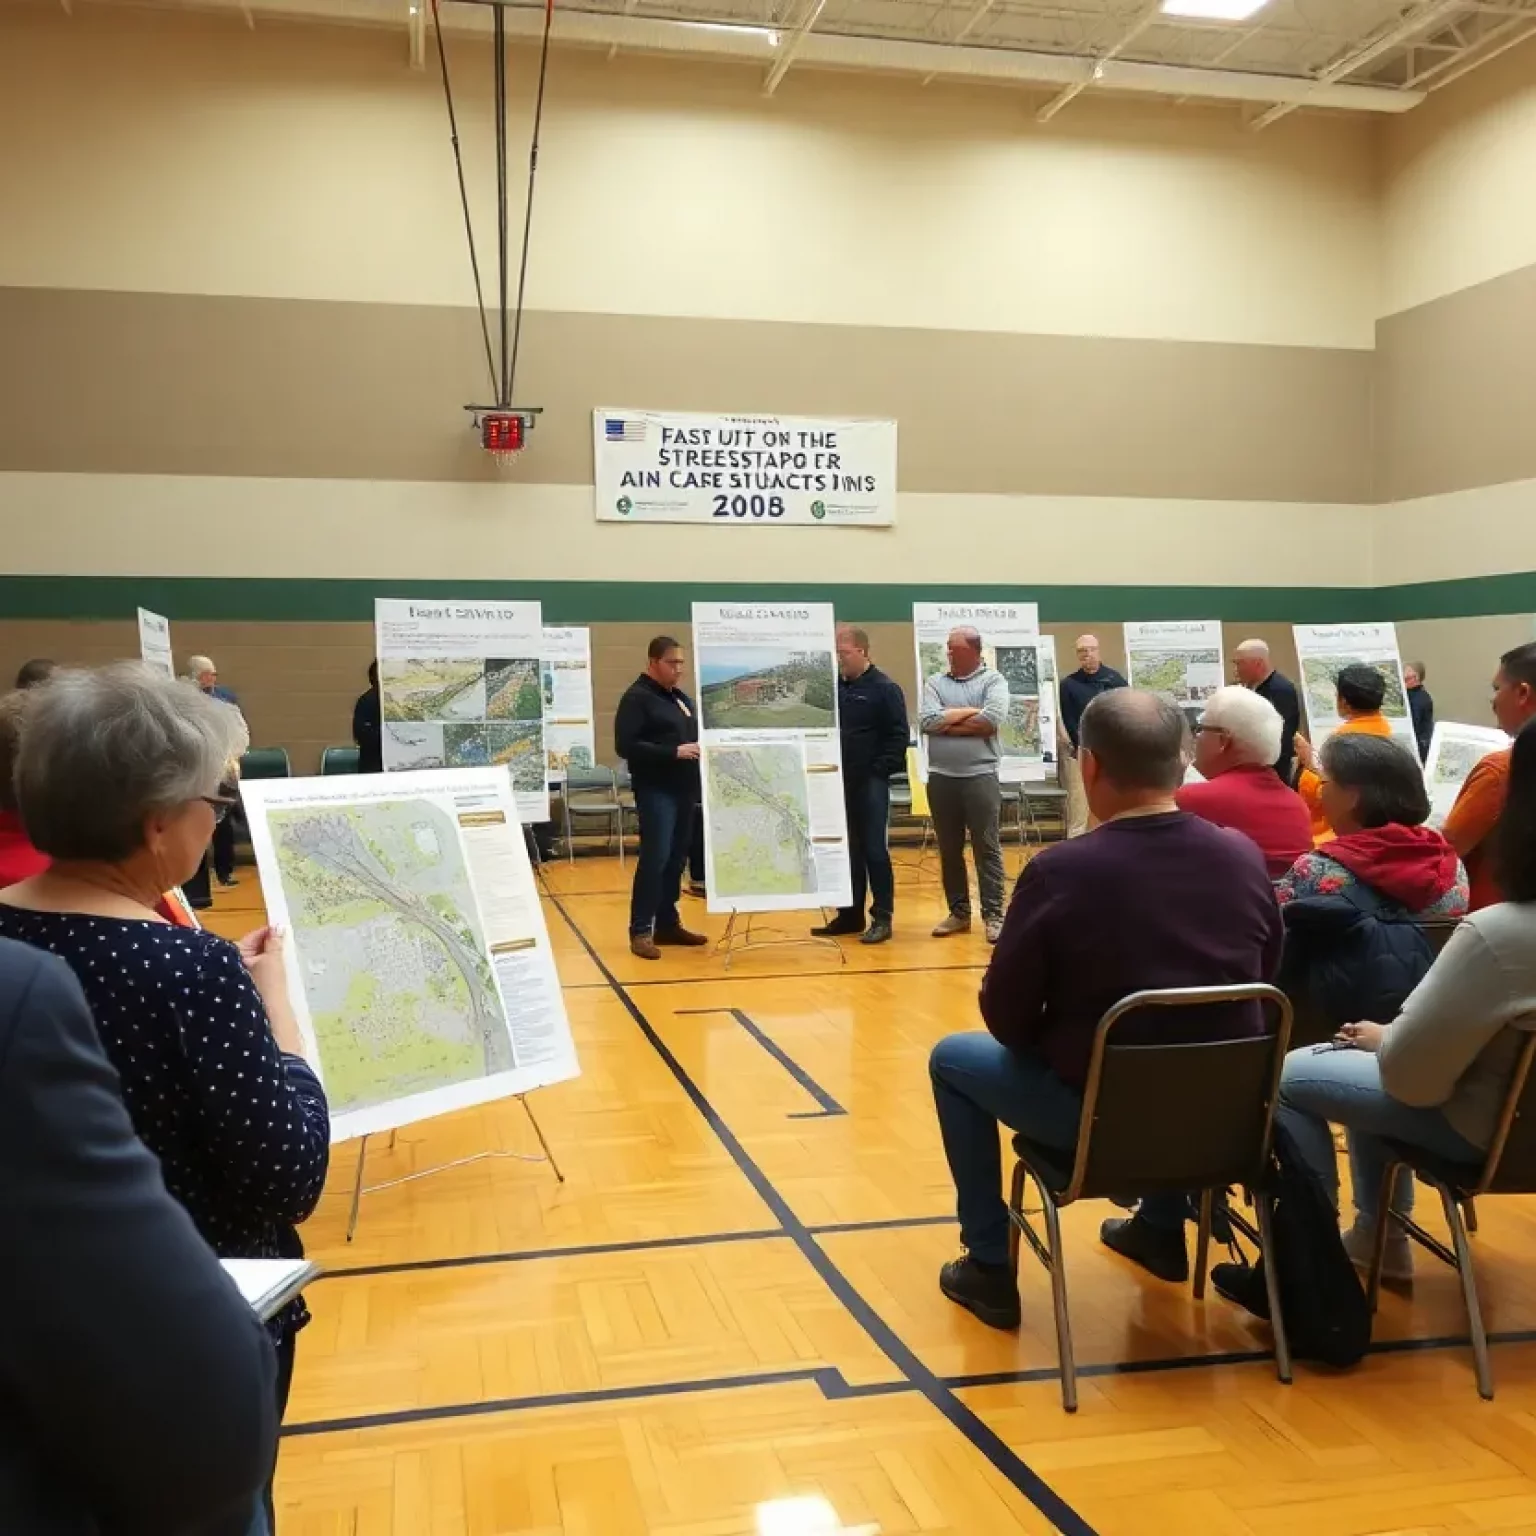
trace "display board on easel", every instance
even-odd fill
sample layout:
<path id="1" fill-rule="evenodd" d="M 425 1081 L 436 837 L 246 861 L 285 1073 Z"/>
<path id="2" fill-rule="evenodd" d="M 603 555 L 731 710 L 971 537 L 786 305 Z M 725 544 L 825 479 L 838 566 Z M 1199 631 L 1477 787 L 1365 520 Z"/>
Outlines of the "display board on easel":
<path id="1" fill-rule="evenodd" d="M 175 673 L 168 621 L 165 617 L 139 607 L 137 611 L 137 623 L 141 658 L 143 662 L 170 677 L 174 677 Z"/>
<path id="2" fill-rule="evenodd" d="M 1390 622 L 1328 625 L 1294 625 L 1293 629 L 1302 679 L 1301 689 L 1310 739 L 1316 748 L 1343 722 L 1337 711 L 1336 676 L 1348 665 L 1363 665 L 1380 673 L 1385 689 L 1381 711 L 1396 738 L 1418 758 L 1394 623 Z"/>

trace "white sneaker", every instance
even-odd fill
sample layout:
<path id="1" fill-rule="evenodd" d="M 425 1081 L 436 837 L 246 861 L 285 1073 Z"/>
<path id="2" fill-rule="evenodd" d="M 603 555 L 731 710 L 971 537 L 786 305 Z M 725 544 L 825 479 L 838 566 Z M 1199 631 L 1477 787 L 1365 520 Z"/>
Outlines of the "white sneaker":
<path id="1" fill-rule="evenodd" d="M 1411 1242 L 1405 1233 L 1394 1225 L 1388 1234 L 1383 1263 L 1382 1276 L 1384 1281 L 1402 1283 L 1411 1282 L 1414 1274 Z M 1358 1223 L 1341 1233 L 1344 1249 L 1353 1264 L 1364 1273 L 1368 1273 L 1371 1264 L 1374 1240 L 1374 1226 L 1369 1224 Z"/>

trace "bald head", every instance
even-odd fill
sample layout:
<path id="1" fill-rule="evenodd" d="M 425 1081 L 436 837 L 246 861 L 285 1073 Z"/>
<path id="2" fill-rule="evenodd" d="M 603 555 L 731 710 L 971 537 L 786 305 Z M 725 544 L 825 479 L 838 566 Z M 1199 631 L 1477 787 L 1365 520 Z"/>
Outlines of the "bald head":
<path id="1" fill-rule="evenodd" d="M 1128 797 L 1169 796 L 1177 789 L 1184 775 L 1187 726 L 1183 713 L 1171 702 L 1147 691 L 1126 688 L 1112 690 L 1096 696 L 1084 711 L 1079 729 L 1080 750 L 1094 759 L 1091 767 L 1084 768 L 1085 786 L 1090 776 L 1116 794 Z"/>
<path id="2" fill-rule="evenodd" d="M 1243 641 L 1237 646 L 1233 654 L 1234 671 L 1239 682 L 1248 687 L 1253 687 L 1263 682 L 1273 670 L 1268 643 L 1260 638 L 1251 638 Z"/>
<path id="3" fill-rule="evenodd" d="M 946 647 L 951 675 L 956 678 L 968 678 L 982 665 L 982 639 L 978 630 L 971 626 L 958 626 L 949 633 Z"/>
<path id="4" fill-rule="evenodd" d="M 1075 643 L 1076 657 L 1080 670 L 1090 675 L 1098 670 L 1101 664 L 1100 655 L 1100 642 L 1097 636 L 1092 634 L 1083 634 L 1078 637 Z"/>

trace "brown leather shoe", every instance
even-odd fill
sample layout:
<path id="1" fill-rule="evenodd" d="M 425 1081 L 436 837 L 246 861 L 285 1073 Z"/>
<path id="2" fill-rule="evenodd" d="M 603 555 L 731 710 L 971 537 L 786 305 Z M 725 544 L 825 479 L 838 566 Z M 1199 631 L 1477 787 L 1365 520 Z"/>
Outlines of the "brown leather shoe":
<path id="1" fill-rule="evenodd" d="M 633 955 L 648 960 L 659 960 L 661 956 L 656 944 L 652 937 L 646 934 L 640 934 L 631 936 L 630 945 L 630 950 Z"/>
<path id="2" fill-rule="evenodd" d="M 692 932 L 679 925 L 669 929 L 656 931 L 653 937 L 655 946 L 702 946 L 709 942 L 706 936 Z"/>

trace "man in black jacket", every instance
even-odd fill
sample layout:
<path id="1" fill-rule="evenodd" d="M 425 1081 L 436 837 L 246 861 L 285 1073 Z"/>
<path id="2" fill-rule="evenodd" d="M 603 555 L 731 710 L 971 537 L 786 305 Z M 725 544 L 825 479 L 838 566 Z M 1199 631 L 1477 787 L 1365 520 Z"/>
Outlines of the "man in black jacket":
<path id="1" fill-rule="evenodd" d="M 678 685 L 685 665 L 680 642 L 669 636 L 658 636 L 649 643 L 647 668 L 622 695 L 615 718 L 615 748 L 630 770 L 639 827 L 640 845 L 632 891 L 630 922 L 630 952 L 643 959 L 660 959 L 660 945 L 704 945 L 707 939 L 682 927 L 677 906 L 683 870 L 687 865 L 700 782 L 698 724 L 694 703 Z"/>
<path id="2" fill-rule="evenodd" d="M 1272 665 L 1268 643 L 1256 638 L 1243 641 L 1234 651 L 1234 669 L 1238 682 L 1264 697 L 1282 717 L 1282 728 L 1280 754 L 1273 766 L 1282 781 L 1290 786 L 1295 776 L 1294 761 L 1295 739 L 1301 725 L 1300 701 L 1295 685 Z"/>
<path id="3" fill-rule="evenodd" d="M 136 1135 L 79 985 L 63 961 L 21 945 L 0 940 L 0 1233 L 0 1530 L 8 1536 L 246 1536 L 275 1456 L 278 1423 L 274 1354 L 268 1336 L 164 1182 L 160 1166 Z"/>
<path id="4" fill-rule="evenodd" d="M 887 843 L 891 775 L 904 771 L 910 732 L 904 695 L 898 684 L 870 662 L 868 633 L 858 627 L 840 626 L 835 637 L 839 669 L 838 709 L 853 902 L 832 923 L 812 929 L 814 936 L 863 935 L 862 943 L 877 944 L 890 940 L 895 883 Z M 873 897 L 869 928 L 865 932 L 867 893 Z"/>
<path id="5" fill-rule="evenodd" d="M 1428 672 L 1422 662 L 1411 661 L 1401 664 L 1415 738 L 1421 763 L 1426 763 L 1432 742 L 1434 726 L 1434 708 L 1432 699 L 1424 685 Z"/>

